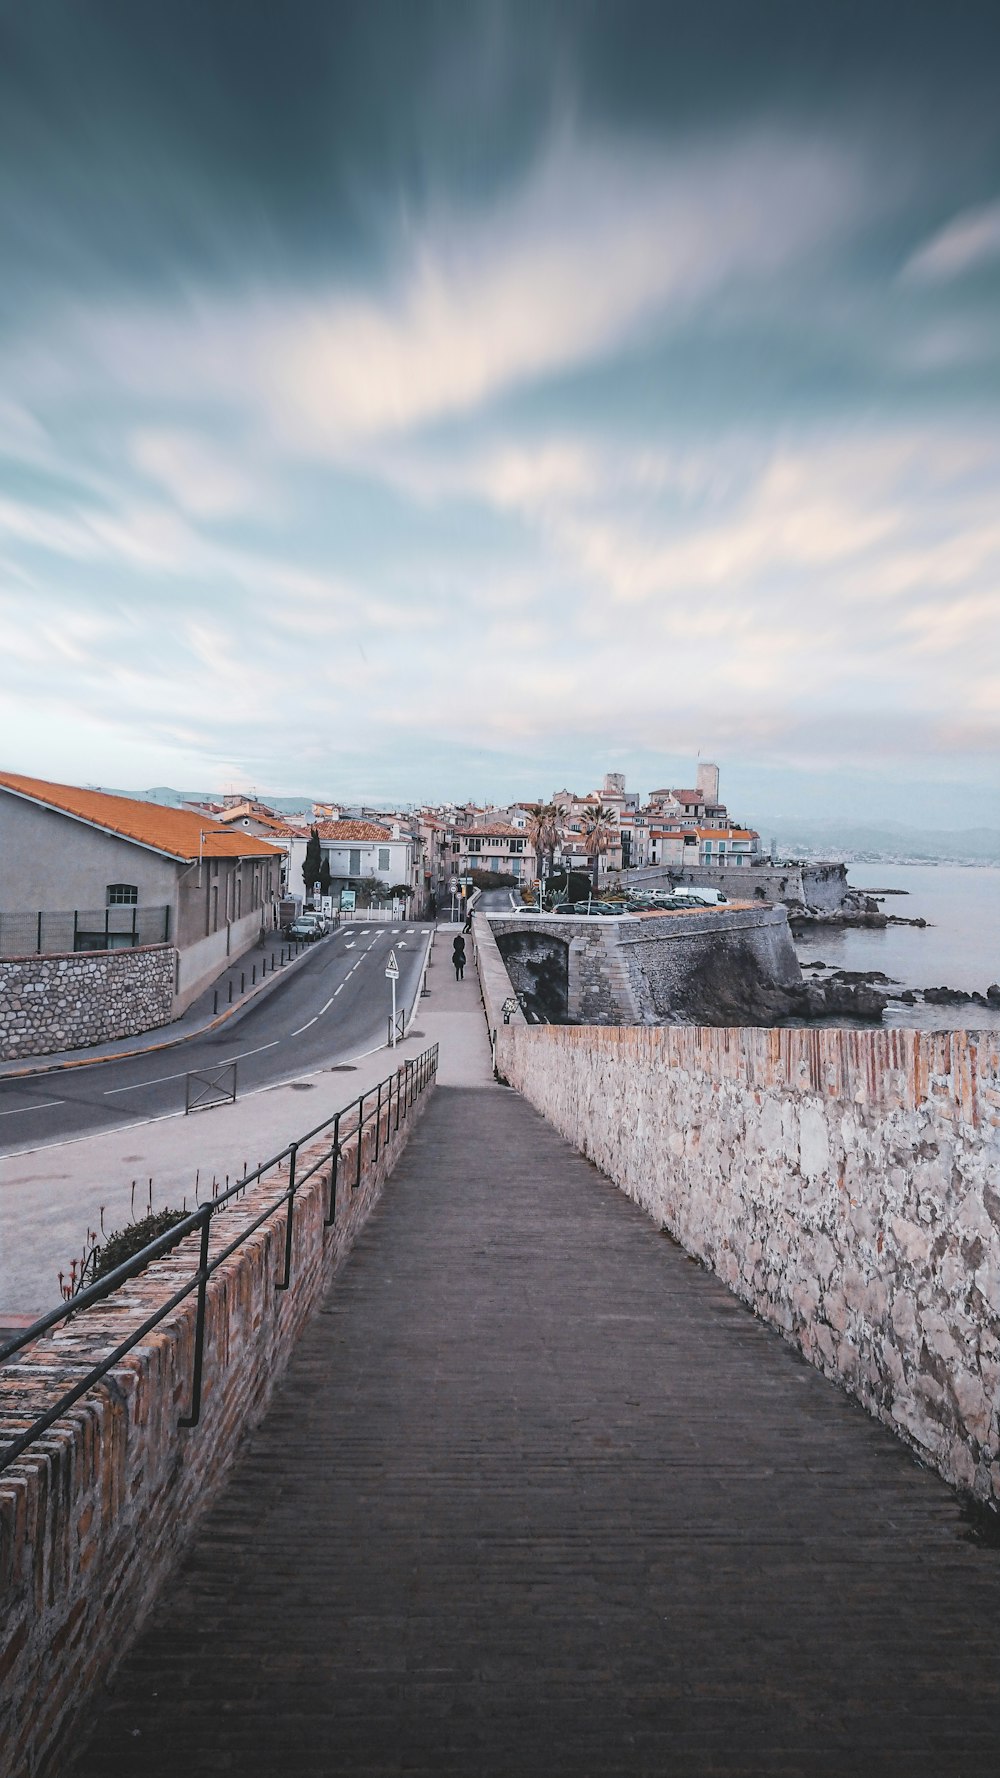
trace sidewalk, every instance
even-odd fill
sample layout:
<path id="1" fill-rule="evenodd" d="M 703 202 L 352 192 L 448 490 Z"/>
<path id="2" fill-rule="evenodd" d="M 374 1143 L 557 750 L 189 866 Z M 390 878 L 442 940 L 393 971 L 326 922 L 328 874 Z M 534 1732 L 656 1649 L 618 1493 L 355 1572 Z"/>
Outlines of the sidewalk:
<path id="1" fill-rule="evenodd" d="M 438 1041 L 441 1047 L 439 1080 L 448 1084 L 469 1084 L 491 1079 L 491 1057 L 472 954 L 463 983 L 456 984 L 450 962 L 452 938 L 462 927 L 441 924 L 432 951 L 426 982 L 431 992 L 418 1002 L 409 1036 L 392 1051 L 385 1047 L 336 1067 L 242 1096 L 237 1102 L 191 1114 L 131 1125 L 0 1160 L 0 1322 L 16 1314 L 40 1315 L 58 1299 L 58 1271 L 68 1272 L 71 1259 L 80 1255 L 89 1228 L 100 1231 L 102 1205 L 107 1233 L 144 1212 L 151 1191 L 153 1208 L 194 1206 L 196 1188 L 204 1198 L 214 1176 L 220 1183 L 257 1164 L 388 1076 L 393 1068 Z M 165 1055 L 163 1073 L 182 1066 Z"/>
<path id="2" fill-rule="evenodd" d="M 93 1699 L 92 1739 L 66 1778 L 165 1778 L 233 1771 L 245 1778 L 399 1778 L 994 1778 L 1000 1767 L 1000 1560 L 964 1540 L 956 1502 L 946 1487 L 673 1243 L 513 1092 L 493 1084 L 474 977 L 455 985 L 440 950 L 424 1032 L 442 1042 L 442 1080 L 350 1260 L 304 1337 L 271 1407 L 111 1686 Z"/>

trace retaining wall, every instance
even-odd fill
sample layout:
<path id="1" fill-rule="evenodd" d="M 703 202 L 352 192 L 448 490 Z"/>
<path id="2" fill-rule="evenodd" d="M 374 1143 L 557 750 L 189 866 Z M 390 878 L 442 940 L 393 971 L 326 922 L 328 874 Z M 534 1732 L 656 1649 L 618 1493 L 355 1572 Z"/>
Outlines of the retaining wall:
<path id="1" fill-rule="evenodd" d="M 991 1033 L 846 1030 L 507 1028 L 496 1024 L 497 1070 L 614 1181 L 830 1377 L 839 1381 L 953 1483 L 1000 1504 L 1000 1038 Z"/>
<path id="2" fill-rule="evenodd" d="M 603 1025 L 660 1024 L 668 1020 L 732 1025 L 759 1014 L 760 996 L 773 988 L 801 985 L 802 977 L 783 906 L 734 904 L 725 907 L 613 917 L 480 915 L 478 925 L 489 922 L 516 992 L 545 991 L 545 1012 L 552 1022 Z"/>
<path id="3" fill-rule="evenodd" d="M 0 960 L 0 1061 L 42 1055 L 142 1033 L 171 1021 L 173 1015 L 176 952 L 171 945 L 155 945 L 108 951 Z"/>
<path id="4" fill-rule="evenodd" d="M 373 1125 L 364 1132 L 361 1187 L 354 1191 L 358 1138 L 347 1139 L 339 1172 L 337 1223 L 324 1227 L 329 1198 L 327 1167 L 303 1184 L 295 1199 L 291 1289 L 276 1290 L 283 1263 L 287 1209 L 282 1205 L 213 1275 L 208 1286 L 202 1419 L 196 1428 L 182 1431 L 177 1422 L 190 1403 L 196 1303 L 192 1294 L 0 1479 L 0 1778 L 48 1778 L 66 1766 L 93 1686 L 108 1677 L 179 1559 L 200 1515 L 218 1492 L 245 1432 L 258 1422 L 309 1316 L 352 1246 L 428 1097 L 428 1087 L 397 1130 L 385 1133 L 375 1162 Z M 197 1270 L 199 1236 L 194 1235 L 123 1288 L 21 1353 L 0 1375 L 0 1442 L 39 1415 L 81 1374 L 108 1353 Z M 213 1252 L 221 1251 L 282 1189 L 271 1180 L 254 1187 L 213 1220 Z M 300 1177 L 329 1145 L 321 1143 L 298 1154 Z"/>

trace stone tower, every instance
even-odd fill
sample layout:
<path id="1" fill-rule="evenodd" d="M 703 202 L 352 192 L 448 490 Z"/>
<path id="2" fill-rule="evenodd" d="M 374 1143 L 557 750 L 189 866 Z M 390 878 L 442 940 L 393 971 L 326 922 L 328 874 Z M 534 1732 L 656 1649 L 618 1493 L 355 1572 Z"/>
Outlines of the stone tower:
<path id="1" fill-rule="evenodd" d="M 704 796 L 707 805 L 719 804 L 719 767 L 715 764 L 708 762 L 699 762 L 697 768 L 697 776 L 696 781 L 697 787 Z"/>

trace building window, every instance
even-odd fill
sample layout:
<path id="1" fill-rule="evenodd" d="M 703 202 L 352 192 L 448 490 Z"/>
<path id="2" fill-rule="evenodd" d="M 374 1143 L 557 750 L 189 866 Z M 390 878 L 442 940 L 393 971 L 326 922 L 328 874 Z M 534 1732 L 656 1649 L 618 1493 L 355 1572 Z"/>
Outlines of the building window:
<path id="1" fill-rule="evenodd" d="M 131 884 L 118 883 L 107 886 L 107 906 L 126 905 L 134 905 L 138 903 L 138 887 Z"/>
<path id="2" fill-rule="evenodd" d="M 361 855 L 360 848 L 354 848 L 349 850 L 349 876 L 354 877 L 360 876 L 361 868 Z"/>
<path id="3" fill-rule="evenodd" d="M 469 838 L 468 847 L 470 853 L 477 852 L 481 852 L 482 848 L 482 840 L 478 838 Z"/>
<path id="4" fill-rule="evenodd" d="M 390 850 L 387 846 L 378 848 L 378 870 L 388 871 L 390 864 Z"/>

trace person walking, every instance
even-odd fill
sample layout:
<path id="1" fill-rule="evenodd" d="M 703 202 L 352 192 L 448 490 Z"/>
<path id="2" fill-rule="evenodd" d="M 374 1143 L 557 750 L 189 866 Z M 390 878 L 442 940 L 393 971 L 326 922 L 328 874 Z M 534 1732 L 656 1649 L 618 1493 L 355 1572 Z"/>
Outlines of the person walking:
<path id="1" fill-rule="evenodd" d="M 455 969 L 456 981 L 461 981 L 464 977 L 464 970 L 466 958 L 465 943 L 464 938 L 460 935 L 455 938 L 453 946 L 453 962 Z"/>

